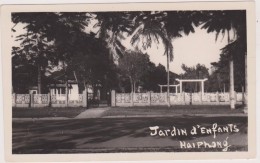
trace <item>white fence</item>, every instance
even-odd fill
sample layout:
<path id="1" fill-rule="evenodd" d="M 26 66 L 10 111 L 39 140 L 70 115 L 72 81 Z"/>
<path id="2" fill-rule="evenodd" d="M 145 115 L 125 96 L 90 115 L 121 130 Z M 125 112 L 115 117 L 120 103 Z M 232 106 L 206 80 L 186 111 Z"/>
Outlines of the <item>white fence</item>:
<path id="1" fill-rule="evenodd" d="M 142 106 L 163 105 L 167 105 L 167 93 L 153 93 L 149 92 L 145 93 L 117 93 L 114 91 L 112 91 L 111 104 L 113 106 Z M 230 102 L 229 93 L 204 93 L 203 95 L 200 93 L 179 93 L 175 94 L 171 93 L 170 96 L 170 104 L 173 105 L 191 105 L 189 104 L 196 105 L 228 105 Z M 242 103 L 245 98 L 242 93 L 235 93 L 236 104 L 242 104 Z"/>
<path id="2" fill-rule="evenodd" d="M 12 94 L 12 106 L 15 107 L 44 107 L 48 106 L 53 107 L 80 107 L 78 106 L 86 107 L 87 105 L 87 95 L 84 90 L 83 94 L 73 95 L 73 96 L 69 94 L 67 98 L 66 95 L 67 94 L 57 94 L 53 95 L 47 94 Z"/>

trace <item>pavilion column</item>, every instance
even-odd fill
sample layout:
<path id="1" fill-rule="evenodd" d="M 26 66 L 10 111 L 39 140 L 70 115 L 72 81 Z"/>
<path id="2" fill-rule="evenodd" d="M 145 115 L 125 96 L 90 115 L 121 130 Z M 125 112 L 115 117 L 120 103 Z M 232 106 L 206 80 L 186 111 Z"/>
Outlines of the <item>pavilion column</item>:
<path id="1" fill-rule="evenodd" d="M 175 92 L 177 95 L 177 91 L 178 87 L 176 85 L 175 87 Z"/>
<path id="2" fill-rule="evenodd" d="M 204 94 L 204 81 L 201 81 L 201 92 L 203 96 Z"/>
<path id="3" fill-rule="evenodd" d="M 162 93 L 162 86 L 160 84 L 160 93 Z"/>
<path id="4" fill-rule="evenodd" d="M 201 95 L 200 93 L 201 99 L 201 104 L 203 100 L 204 90 L 204 81 L 201 81 Z"/>

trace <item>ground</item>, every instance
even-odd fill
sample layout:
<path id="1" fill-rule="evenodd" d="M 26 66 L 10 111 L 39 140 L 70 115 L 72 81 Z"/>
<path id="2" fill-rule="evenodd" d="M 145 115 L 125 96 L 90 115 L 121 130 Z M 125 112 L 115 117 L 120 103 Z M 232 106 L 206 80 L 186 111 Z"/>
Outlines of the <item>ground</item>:
<path id="1" fill-rule="evenodd" d="M 236 110 L 230 111 L 228 107 L 220 106 L 214 109 L 211 107 L 197 107 L 187 106 L 183 108 L 183 115 L 179 108 L 156 107 L 126 108 L 97 108 L 87 110 L 74 118 L 57 119 L 48 120 L 50 119 L 20 118 L 13 119 L 13 137 L 12 141 L 13 145 L 13 153 L 80 153 L 113 152 L 149 152 L 156 151 L 160 152 L 169 151 L 181 152 L 186 151 L 222 151 L 224 148 L 180 148 L 180 141 L 185 141 L 186 143 L 202 141 L 210 143 L 214 141 L 222 142 L 227 140 L 229 146 L 228 151 L 243 151 L 247 150 L 247 117 L 240 109 Z M 237 125 L 239 132 L 219 132 L 214 139 L 212 134 L 202 134 L 182 136 L 158 136 L 151 136 L 152 130 L 148 127 L 158 126 L 164 130 L 174 128 L 191 130 L 191 127 L 197 125 L 211 129 L 214 122 L 219 126 L 225 126 L 229 124 Z M 92 117 L 86 116 L 84 119 L 84 114 L 89 115 L 91 113 Z M 159 115 L 162 117 L 157 117 Z"/>
<path id="2" fill-rule="evenodd" d="M 13 108 L 12 117 L 15 118 L 36 118 L 53 117 L 67 117 L 72 118 L 76 116 L 87 109 L 79 107 L 65 108 L 57 108 L 49 107 L 45 107 L 43 108 Z"/>

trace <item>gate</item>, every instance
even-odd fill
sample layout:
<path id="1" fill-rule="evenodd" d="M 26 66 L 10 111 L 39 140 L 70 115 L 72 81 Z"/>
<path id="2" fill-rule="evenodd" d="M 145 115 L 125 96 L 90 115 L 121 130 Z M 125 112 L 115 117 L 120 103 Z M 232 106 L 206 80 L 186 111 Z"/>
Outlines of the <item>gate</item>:
<path id="1" fill-rule="evenodd" d="M 106 107 L 111 106 L 111 94 L 112 93 L 108 92 L 103 94 L 101 93 L 102 94 L 98 93 L 94 94 L 95 93 L 87 93 L 87 99 L 88 99 L 87 103 L 87 107 L 89 108 L 102 107 Z"/>

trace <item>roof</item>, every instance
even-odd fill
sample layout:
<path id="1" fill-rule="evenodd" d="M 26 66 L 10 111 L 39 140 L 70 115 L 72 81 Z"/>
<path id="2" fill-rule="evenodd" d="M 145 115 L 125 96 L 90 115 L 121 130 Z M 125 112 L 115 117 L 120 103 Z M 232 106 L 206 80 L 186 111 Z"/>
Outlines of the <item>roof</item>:
<path id="1" fill-rule="evenodd" d="M 77 83 L 77 82 L 73 73 L 72 72 L 70 73 L 65 74 L 65 71 L 63 70 L 59 71 L 56 71 L 52 73 L 52 74 L 48 76 L 49 82 L 53 84 L 54 83 L 65 83 L 66 80 L 68 80 L 68 83 Z"/>

